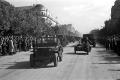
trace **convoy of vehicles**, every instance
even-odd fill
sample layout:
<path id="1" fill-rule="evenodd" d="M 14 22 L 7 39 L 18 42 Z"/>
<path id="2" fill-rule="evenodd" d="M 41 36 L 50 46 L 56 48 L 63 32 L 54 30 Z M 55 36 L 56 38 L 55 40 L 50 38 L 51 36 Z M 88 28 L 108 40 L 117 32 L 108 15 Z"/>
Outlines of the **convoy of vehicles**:
<path id="1" fill-rule="evenodd" d="M 57 66 L 59 61 L 63 61 L 62 60 L 63 55 L 62 57 L 63 49 L 63 48 L 61 44 L 62 38 L 61 38 L 57 36 L 46 36 L 42 37 L 36 38 L 35 44 L 33 48 L 33 54 L 30 55 L 30 63 L 31 67 L 37 66 L 35 65 L 38 64 L 38 63 L 42 65 L 46 65 L 52 62 L 53 62 L 55 67 Z M 78 51 L 85 51 L 88 55 L 91 50 L 91 47 L 89 43 L 88 42 L 89 39 L 91 43 L 92 41 L 92 44 L 95 48 L 95 40 L 94 40 L 92 35 L 90 35 L 86 34 L 88 35 L 83 35 L 83 37 L 82 41 L 77 44 L 74 48 L 75 53 Z M 87 39 L 88 37 L 88 41 Z"/>
<path id="2" fill-rule="evenodd" d="M 58 65 L 58 61 L 62 61 L 62 57 L 63 47 L 62 47 L 59 39 L 55 36 L 47 36 L 45 37 L 40 37 L 36 39 L 36 44 L 33 49 L 33 54 L 30 55 L 30 64 L 32 67 L 36 66 L 36 64 L 37 62 L 43 65 L 47 65 L 49 63 L 53 62 L 55 67 Z"/>
<path id="3" fill-rule="evenodd" d="M 77 51 L 85 51 L 86 53 L 89 54 L 90 51 L 91 51 L 91 48 L 92 46 L 95 47 L 96 45 L 95 39 L 93 34 L 83 34 L 83 38 L 82 37 L 78 44 L 74 47 L 74 51 L 76 53 Z M 91 46 L 91 45 L 93 45 Z"/>

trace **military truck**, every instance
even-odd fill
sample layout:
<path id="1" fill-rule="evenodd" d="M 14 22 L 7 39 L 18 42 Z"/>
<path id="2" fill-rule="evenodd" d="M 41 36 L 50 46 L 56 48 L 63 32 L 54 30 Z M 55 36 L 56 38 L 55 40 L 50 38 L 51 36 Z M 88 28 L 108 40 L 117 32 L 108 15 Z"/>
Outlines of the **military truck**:
<path id="1" fill-rule="evenodd" d="M 92 45 L 94 48 L 96 45 L 95 39 L 93 34 L 83 34 L 83 38 L 84 40 L 87 36 L 88 37 L 90 45 Z"/>
<path id="2" fill-rule="evenodd" d="M 39 63 L 43 65 L 46 65 L 52 62 L 53 62 L 55 67 L 57 66 L 59 61 L 62 61 L 62 58 L 63 48 L 61 44 L 59 39 L 55 36 L 43 36 L 45 37 L 41 37 L 37 38 L 35 42 L 36 42 L 34 47 L 33 48 L 33 54 L 30 55 L 30 63 L 31 67 L 35 67 L 37 62 L 38 63 Z"/>

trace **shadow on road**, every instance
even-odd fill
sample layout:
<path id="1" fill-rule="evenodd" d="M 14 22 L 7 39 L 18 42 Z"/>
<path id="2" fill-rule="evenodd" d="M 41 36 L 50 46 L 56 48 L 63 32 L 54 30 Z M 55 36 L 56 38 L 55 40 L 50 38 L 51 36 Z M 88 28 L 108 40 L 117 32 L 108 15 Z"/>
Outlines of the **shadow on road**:
<path id="1" fill-rule="evenodd" d="M 114 54 L 113 53 L 108 53 L 101 56 L 102 57 L 102 60 L 103 62 L 93 63 L 93 64 L 120 64 L 120 56 L 115 55 L 115 53 Z M 100 54 L 102 54 L 102 52 Z M 103 52 L 104 53 L 104 52 Z M 100 56 L 99 56 L 100 57 Z M 105 62 L 104 62 L 105 61 Z"/>
<path id="2" fill-rule="evenodd" d="M 7 69 L 30 69 L 31 68 L 29 62 L 27 61 L 23 61 L 25 62 L 15 62 L 14 65 L 9 66 Z"/>
<path id="3" fill-rule="evenodd" d="M 38 65 L 38 63 L 35 67 L 31 67 L 29 61 L 26 61 L 22 62 L 17 62 L 13 65 L 7 68 L 8 69 L 27 69 L 40 68 L 50 68 L 54 67 L 54 65 L 50 65 L 44 64 L 45 65 L 41 64 L 43 65 Z M 3 64 L 6 65 L 8 64 Z"/>
<path id="4" fill-rule="evenodd" d="M 102 62 L 100 63 L 91 63 L 94 64 L 120 64 L 120 61 L 119 63 L 117 62 Z"/>
<path id="5" fill-rule="evenodd" d="M 87 55 L 87 53 L 79 52 L 75 53 L 71 52 L 72 53 L 66 53 L 64 54 L 71 55 Z"/>
<path id="6" fill-rule="evenodd" d="M 53 65 L 38 65 L 35 67 L 33 67 L 37 69 L 38 68 L 53 68 L 55 66 Z"/>
<path id="7" fill-rule="evenodd" d="M 109 69 L 109 71 L 120 71 L 120 69 Z"/>
<path id="8" fill-rule="evenodd" d="M 106 50 L 98 50 L 97 52 L 104 53 L 102 52 L 106 52 Z"/>
<path id="9" fill-rule="evenodd" d="M 120 63 L 120 57 L 118 56 L 112 56 L 114 57 L 110 56 L 112 57 L 104 57 L 104 59 L 111 62 L 112 61 L 119 61 Z"/>

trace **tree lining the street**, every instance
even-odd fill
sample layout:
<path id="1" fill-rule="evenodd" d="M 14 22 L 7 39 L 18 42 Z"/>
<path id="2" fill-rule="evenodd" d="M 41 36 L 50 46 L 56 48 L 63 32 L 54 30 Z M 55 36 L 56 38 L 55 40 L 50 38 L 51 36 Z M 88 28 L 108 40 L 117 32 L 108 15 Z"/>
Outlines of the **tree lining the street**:
<path id="1" fill-rule="evenodd" d="M 106 25 L 102 26 L 102 28 L 97 30 L 97 32 L 96 30 L 97 34 L 99 34 L 99 37 L 104 38 L 110 37 L 111 36 L 120 34 L 120 14 L 119 16 L 120 12 L 120 5 L 119 7 L 120 3 L 119 0 L 116 0 L 114 4 L 114 6 L 112 6 L 111 11 L 111 18 L 108 20 L 104 21 L 104 24 Z M 91 34 L 93 30 L 94 31 L 93 29 L 91 32 Z"/>
<path id="2" fill-rule="evenodd" d="M 42 17 L 41 10 L 44 6 L 41 4 L 39 4 L 31 6 L 15 7 L 6 1 L 2 0 L 0 0 L 0 34 L 1 36 L 10 35 L 26 35 L 37 36 L 41 36 L 45 34 L 50 34 L 52 35 L 57 33 L 54 31 L 57 31 L 61 33 L 63 35 L 67 35 L 74 36 L 79 35 L 74 32 L 74 33 L 66 28 L 64 28 L 68 26 L 68 24 L 63 25 L 59 25 L 58 28 L 56 26 L 52 26 L 51 22 L 47 23 Z M 63 26 L 65 27 L 62 27 Z"/>
<path id="3" fill-rule="evenodd" d="M 44 6 L 40 5 L 36 5 L 31 7 L 33 8 L 27 9 L 19 9 L 16 7 L 15 7 L 9 3 L 3 0 L 1 1 L 0 2 L 0 34 L 3 35 L 8 35 L 15 34 L 13 35 L 17 34 L 20 35 L 18 34 L 23 35 L 33 35 L 31 36 L 42 35 L 44 30 L 44 34 L 46 32 L 51 32 L 53 34 L 51 30 L 50 28 L 49 30 L 49 26 L 45 24 L 42 20 L 41 16 L 39 16 L 39 14 L 35 11 L 39 9 L 35 9 L 37 8 L 41 8 Z"/>

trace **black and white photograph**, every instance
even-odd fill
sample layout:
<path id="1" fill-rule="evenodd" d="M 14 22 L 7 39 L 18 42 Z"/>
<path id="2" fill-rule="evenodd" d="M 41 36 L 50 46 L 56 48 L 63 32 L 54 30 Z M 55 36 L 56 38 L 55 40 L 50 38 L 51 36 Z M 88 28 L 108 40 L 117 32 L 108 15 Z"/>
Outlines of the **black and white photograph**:
<path id="1" fill-rule="evenodd" d="M 0 0 L 0 80 L 120 80 L 120 0 Z"/>

